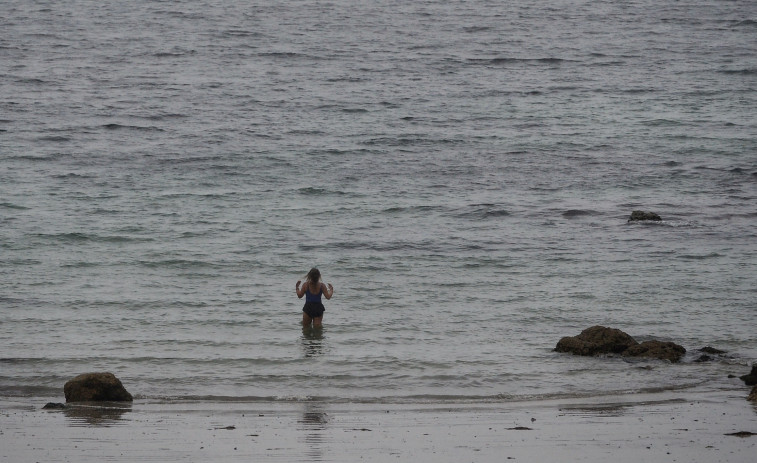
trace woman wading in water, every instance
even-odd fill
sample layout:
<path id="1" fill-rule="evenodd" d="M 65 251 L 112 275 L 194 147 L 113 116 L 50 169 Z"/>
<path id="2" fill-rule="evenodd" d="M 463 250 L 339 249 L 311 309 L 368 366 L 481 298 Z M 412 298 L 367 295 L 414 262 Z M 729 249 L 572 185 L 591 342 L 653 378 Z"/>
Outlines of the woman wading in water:
<path id="1" fill-rule="evenodd" d="M 322 294 L 327 299 L 331 299 L 334 290 L 331 284 L 327 285 L 321 282 L 321 276 L 320 272 L 317 268 L 313 268 L 308 272 L 304 285 L 299 279 L 296 284 L 296 292 L 299 299 L 306 295 L 306 302 L 303 308 L 303 318 L 302 322 L 304 327 L 308 327 L 312 324 L 313 328 L 318 328 L 322 326 L 323 315 L 325 308 L 321 300 Z"/>

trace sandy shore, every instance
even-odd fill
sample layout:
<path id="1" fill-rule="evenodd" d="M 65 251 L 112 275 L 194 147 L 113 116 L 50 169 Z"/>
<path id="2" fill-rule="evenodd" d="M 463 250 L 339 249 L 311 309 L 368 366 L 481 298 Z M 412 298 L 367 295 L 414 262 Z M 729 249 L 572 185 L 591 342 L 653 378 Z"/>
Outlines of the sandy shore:
<path id="1" fill-rule="evenodd" d="M 391 461 L 436 462 L 569 461 L 600 462 L 735 462 L 752 463 L 757 455 L 757 436 L 740 437 L 727 434 L 744 431 L 757 433 L 757 407 L 745 401 L 745 391 L 681 392 L 596 398 L 492 404 L 367 405 L 314 403 L 250 403 L 206 402 L 160 403 L 139 400 L 127 407 L 71 406 L 64 410 L 42 410 L 43 403 L 31 403 L 18 399 L 0 401 L 0 462 L 198 461 L 229 462 L 269 461 L 384 462 Z"/>

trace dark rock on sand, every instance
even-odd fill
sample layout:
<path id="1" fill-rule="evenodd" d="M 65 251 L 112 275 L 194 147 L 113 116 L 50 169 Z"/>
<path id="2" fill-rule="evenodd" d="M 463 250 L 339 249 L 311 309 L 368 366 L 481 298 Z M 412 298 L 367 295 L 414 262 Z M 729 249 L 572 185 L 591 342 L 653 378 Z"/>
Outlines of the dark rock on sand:
<path id="1" fill-rule="evenodd" d="M 87 373 L 78 376 L 67 382 L 64 386 L 64 391 L 66 402 L 110 401 L 133 401 L 132 395 L 126 391 L 120 380 L 111 373 Z"/>
<path id="2" fill-rule="evenodd" d="M 582 331 L 578 336 L 572 337 L 564 337 L 558 341 L 555 351 L 560 352 L 569 352 L 577 355 L 588 356 L 612 353 L 621 353 L 630 347 L 639 344 L 631 336 L 620 330 L 601 326 L 593 326 Z"/>
<path id="3" fill-rule="evenodd" d="M 686 352 L 685 348 L 672 342 L 668 342 L 652 340 L 641 343 L 630 347 L 622 353 L 623 356 L 634 357 L 657 358 L 655 359 L 667 360 L 671 362 L 678 362 Z"/>
<path id="4" fill-rule="evenodd" d="M 747 384 L 745 385 L 752 386 L 757 385 L 757 364 L 753 365 L 750 373 L 746 375 L 741 376 L 740 379 L 741 379 Z"/>
<path id="5" fill-rule="evenodd" d="M 747 399 L 747 400 L 757 402 L 757 386 L 753 387 Z"/>
<path id="6" fill-rule="evenodd" d="M 57 403 L 49 402 L 42 408 L 45 409 L 65 409 L 66 405 L 62 403 Z"/>
<path id="7" fill-rule="evenodd" d="M 662 221 L 662 218 L 656 213 L 638 210 L 632 212 L 628 222 L 643 221 Z"/>

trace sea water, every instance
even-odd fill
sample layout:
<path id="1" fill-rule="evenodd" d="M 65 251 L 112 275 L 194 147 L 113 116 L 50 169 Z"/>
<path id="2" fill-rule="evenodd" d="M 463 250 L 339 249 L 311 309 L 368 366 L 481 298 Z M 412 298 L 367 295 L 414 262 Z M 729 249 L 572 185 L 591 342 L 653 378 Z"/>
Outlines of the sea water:
<path id="1" fill-rule="evenodd" d="M 757 357 L 757 4 L 750 0 L 623 1 L 281 1 L 7 1 L 0 21 L 0 397 L 55 397 L 69 378 L 87 371 L 113 371 L 136 397 L 145 400 L 315 400 L 349 402 L 501 401 L 739 385 L 728 373 L 743 374 Z M 681 363 L 578 357 L 552 351 L 558 339 L 597 324 L 622 329 L 638 339 L 671 340 L 689 349 Z M 335 288 L 320 333 L 302 329 L 295 284 L 314 265 Z M 660 213 L 662 223 L 627 223 L 636 209 Z M 729 352 L 711 362 L 694 362 L 706 344 Z"/>

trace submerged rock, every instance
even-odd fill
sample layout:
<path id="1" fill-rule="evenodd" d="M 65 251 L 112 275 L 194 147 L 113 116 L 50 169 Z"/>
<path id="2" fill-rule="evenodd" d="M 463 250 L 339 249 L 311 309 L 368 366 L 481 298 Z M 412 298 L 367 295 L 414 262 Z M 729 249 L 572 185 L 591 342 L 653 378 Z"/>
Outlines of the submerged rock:
<path id="1" fill-rule="evenodd" d="M 62 403 L 58 403 L 50 402 L 41 408 L 46 409 L 65 409 L 66 405 Z"/>
<path id="2" fill-rule="evenodd" d="M 564 337 L 558 341 L 554 351 L 561 352 L 569 352 L 577 355 L 588 356 L 615 353 L 620 353 L 632 346 L 638 344 L 631 336 L 620 330 L 601 326 L 593 326 L 582 331 L 578 336 L 572 337 Z"/>
<path id="3" fill-rule="evenodd" d="M 712 356 L 714 355 L 722 358 L 728 352 L 709 346 L 705 346 L 697 351 L 704 353 L 694 360 L 694 362 L 699 363 L 713 361 L 718 358 Z"/>
<path id="4" fill-rule="evenodd" d="M 744 381 L 746 385 L 751 386 L 757 385 L 757 364 L 756 364 L 754 365 L 753 365 L 750 373 L 746 375 L 741 376 L 740 378 Z"/>
<path id="5" fill-rule="evenodd" d="M 111 373 L 88 373 L 80 375 L 67 382 L 64 386 L 64 391 L 66 402 L 112 401 L 133 401 L 132 395 L 126 391 L 120 380 Z"/>
<path id="6" fill-rule="evenodd" d="M 590 356 L 606 354 L 618 354 L 628 357 L 634 357 L 653 358 L 675 362 L 679 361 L 686 352 L 685 348 L 672 342 L 656 341 L 646 341 L 640 344 L 632 337 L 622 330 L 600 326 L 593 326 L 581 332 L 577 337 L 564 337 L 559 340 L 554 350 L 558 352 L 569 352 L 575 355 Z"/>
<path id="7" fill-rule="evenodd" d="M 644 211 L 636 210 L 631 213 L 630 219 L 629 217 L 628 222 L 643 221 L 662 221 L 662 218 L 657 214 L 653 212 Z"/>
<path id="8" fill-rule="evenodd" d="M 757 386 L 753 387 L 747 399 L 747 400 L 757 402 Z"/>
<path id="9" fill-rule="evenodd" d="M 679 361 L 686 353 L 686 349 L 672 342 L 668 342 L 652 340 L 653 341 L 646 341 L 640 344 L 636 345 L 630 347 L 622 353 L 623 356 L 634 357 L 657 358 L 655 359 L 667 360 L 674 363 Z"/>
<path id="10" fill-rule="evenodd" d="M 727 351 L 720 350 L 712 347 L 710 346 L 706 346 L 702 348 L 698 351 L 708 354 L 721 355 L 727 353 Z"/>

